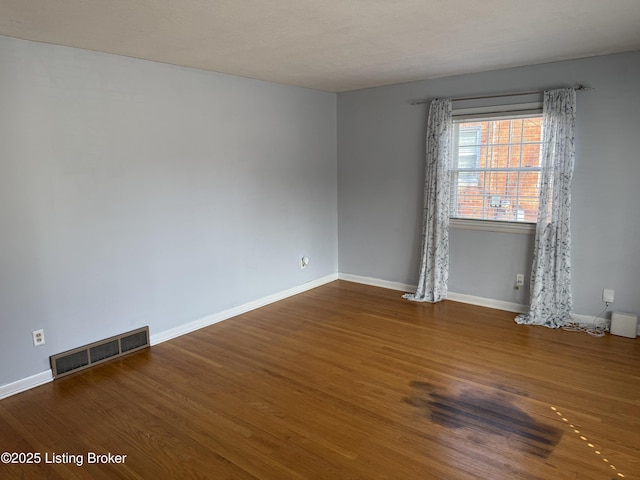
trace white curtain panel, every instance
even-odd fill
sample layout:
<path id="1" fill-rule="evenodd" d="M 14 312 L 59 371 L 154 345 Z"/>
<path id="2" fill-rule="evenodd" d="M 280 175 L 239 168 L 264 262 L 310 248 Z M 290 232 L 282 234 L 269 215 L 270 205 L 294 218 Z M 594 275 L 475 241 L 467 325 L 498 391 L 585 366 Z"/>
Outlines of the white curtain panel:
<path id="1" fill-rule="evenodd" d="M 413 301 L 428 302 L 437 302 L 446 298 L 449 266 L 449 210 L 452 127 L 452 104 L 450 99 L 434 99 L 430 104 L 427 126 L 426 145 L 426 160 L 421 258 L 418 288 L 415 294 L 405 294 L 403 297 Z"/>
<path id="2" fill-rule="evenodd" d="M 576 96 L 574 88 L 545 91 L 543 107 L 543 126 L 541 162 L 541 187 L 531 279 L 531 294 L 529 312 L 516 317 L 515 322 L 523 324 L 531 324 L 557 328 L 571 321 L 572 304 L 570 260 L 571 249 L 570 226 L 571 194 L 570 190 L 575 158 L 575 142 L 574 138 L 575 124 Z"/>

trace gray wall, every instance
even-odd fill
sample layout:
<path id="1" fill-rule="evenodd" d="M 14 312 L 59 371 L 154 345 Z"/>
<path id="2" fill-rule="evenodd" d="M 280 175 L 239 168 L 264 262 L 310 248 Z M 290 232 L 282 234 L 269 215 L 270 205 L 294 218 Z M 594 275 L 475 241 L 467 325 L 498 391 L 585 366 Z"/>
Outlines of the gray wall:
<path id="1" fill-rule="evenodd" d="M 637 143 L 640 130 L 640 52 L 623 54 L 430 80 L 343 93 L 338 95 L 338 215 L 340 272 L 411 284 L 416 284 L 420 237 L 426 108 L 410 106 L 409 101 L 432 98 L 494 94 L 587 84 L 596 90 L 578 93 L 577 156 L 573 185 L 573 214 L 572 219 L 574 312 L 581 314 L 598 314 L 604 306 L 600 299 L 603 287 L 616 290 L 614 309 L 640 313 L 640 150 Z M 514 292 L 513 285 L 517 271 L 529 275 L 533 237 L 520 234 L 451 230 L 450 291 L 510 302 L 529 302 L 525 292 Z"/>
<path id="2" fill-rule="evenodd" d="M 133 59 L 0 37 L 0 352 L 0 386 L 49 369 L 47 356 L 147 324 L 153 334 L 295 286 L 337 272 L 336 95 Z M 45 329 L 46 346 L 32 347 L 31 331 Z M 310 266 L 302 271 L 298 265 L 303 254 L 311 258 Z"/>

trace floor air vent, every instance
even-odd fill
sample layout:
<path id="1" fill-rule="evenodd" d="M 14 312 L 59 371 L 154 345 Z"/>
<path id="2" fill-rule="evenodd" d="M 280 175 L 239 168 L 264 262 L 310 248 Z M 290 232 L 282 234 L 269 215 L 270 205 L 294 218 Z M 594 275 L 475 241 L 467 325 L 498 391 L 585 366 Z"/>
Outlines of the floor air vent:
<path id="1" fill-rule="evenodd" d="M 111 359 L 136 351 L 149 346 L 149 331 L 148 327 L 143 327 L 138 329 L 65 352 L 50 357 L 50 360 L 54 378 L 58 378 L 92 366 L 105 361 Z"/>

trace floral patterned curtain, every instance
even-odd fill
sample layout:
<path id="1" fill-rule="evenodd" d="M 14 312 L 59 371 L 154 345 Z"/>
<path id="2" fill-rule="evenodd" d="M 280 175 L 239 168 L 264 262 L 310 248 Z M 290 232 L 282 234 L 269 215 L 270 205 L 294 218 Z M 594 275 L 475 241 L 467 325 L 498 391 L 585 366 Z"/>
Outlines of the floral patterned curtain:
<path id="1" fill-rule="evenodd" d="M 449 261 L 449 212 L 451 148 L 452 138 L 452 105 L 450 99 L 434 99 L 430 104 L 427 126 L 426 145 L 426 163 L 424 197 L 424 208 L 421 258 L 418 288 L 415 294 L 405 294 L 403 297 L 413 301 L 436 302 L 446 298 L 447 292 Z"/>
<path id="2" fill-rule="evenodd" d="M 533 264 L 531 275 L 531 296 L 528 314 L 519 315 L 515 318 L 516 323 L 542 325 L 555 329 L 571 321 L 572 303 L 570 268 L 571 239 L 570 232 L 571 183 L 575 158 L 575 143 L 574 139 L 576 94 L 574 89 L 545 90 L 543 108 L 543 140 L 541 158 L 541 189 L 535 241 Z"/>

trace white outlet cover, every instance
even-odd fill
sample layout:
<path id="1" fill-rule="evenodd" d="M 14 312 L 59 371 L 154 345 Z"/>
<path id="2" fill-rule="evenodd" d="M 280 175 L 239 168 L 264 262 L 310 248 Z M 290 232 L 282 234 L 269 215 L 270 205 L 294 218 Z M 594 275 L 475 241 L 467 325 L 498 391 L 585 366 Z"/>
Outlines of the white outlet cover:
<path id="1" fill-rule="evenodd" d="M 45 344 L 44 330 L 40 329 L 32 332 L 34 346 L 40 346 Z"/>
<path id="2" fill-rule="evenodd" d="M 608 303 L 612 303 L 614 302 L 614 298 L 615 292 L 613 289 L 605 289 L 604 288 L 603 293 L 602 301 Z"/>

